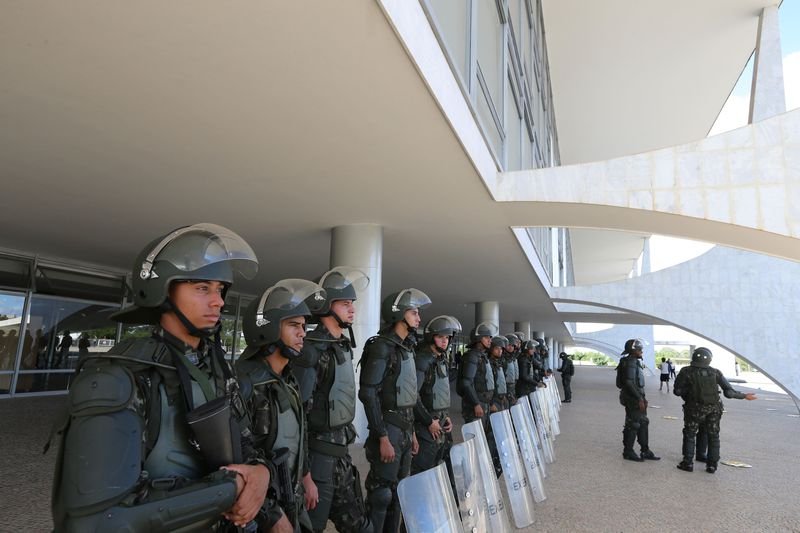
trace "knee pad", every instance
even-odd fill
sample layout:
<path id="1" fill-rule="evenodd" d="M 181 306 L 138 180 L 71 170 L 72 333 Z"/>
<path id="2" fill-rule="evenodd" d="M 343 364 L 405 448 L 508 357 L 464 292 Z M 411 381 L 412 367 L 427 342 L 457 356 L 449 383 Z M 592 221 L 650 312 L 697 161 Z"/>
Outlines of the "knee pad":
<path id="1" fill-rule="evenodd" d="M 393 497 L 392 489 L 387 486 L 383 485 L 374 488 L 369 492 L 368 498 L 370 505 L 376 508 L 383 509 L 388 508 L 392 501 Z"/>

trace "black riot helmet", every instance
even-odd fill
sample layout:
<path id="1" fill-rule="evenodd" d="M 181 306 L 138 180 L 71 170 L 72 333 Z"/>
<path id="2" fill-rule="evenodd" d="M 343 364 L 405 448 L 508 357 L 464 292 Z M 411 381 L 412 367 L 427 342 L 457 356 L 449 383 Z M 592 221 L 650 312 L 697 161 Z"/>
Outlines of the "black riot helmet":
<path id="1" fill-rule="evenodd" d="M 360 270 L 351 267 L 342 266 L 331 269 L 320 277 L 319 284 L 325 291 L 325 300 L 314 314 L 317 317 L 332 316 L 341 328 L 347 329 L 350 337 L 351 346 L 355 349 L 356 345 L 351 323 L 344 321 L 331 310 L 332 303 L 338 300 L 357 300 L 357 291 L 363 291 L 369 284 L 369 278 Z"/>
<path id="2" fill-rule="evenodd" d="M 509 343 L 507 337 L 498 335 L 499 336 L 494 336 L 491 340 L 491 347 L 498 347 L 498 346 L 504 349 Z"/>
<path id="3" fill-rule="evenodd" d="M 280 337 L 281 331 L 281 321 L 288 318 L 302 316 L 309 317 L 317 308 L 308 305 L 322 306 L 325 301 L 325 290 L 315 283 L 300 279 L 284 279 L 270 287 L 248 305 L 244 313 L 242 327 L 245 338 L 248 345 L 247 352 L 243 357 L 251 357 L 258 352 L 260 348 L 266 348 L 267 355 L 273 353 L 276 349 L 280 349 L 282 354 L 291 359 L 298 357 L 301 353 L 285 345 Z"/>
<path id="4" fill-rule="evenodd" d="M 247 279 L 252 279 L 258 271 L 258 261 L 251 247 L 236 233 L 222 226 L 206 223 L 201 223 L 190 226 L 181 227 L 149 243 L 137 256 L 132 273 L 132 293 L 133 305 L 113 314 L 111 318 L 119 322 L 133 324 L 158 324 L 163 311 L 173 311 L 192 336 L 207 337 L 216 332 L 218 327 L 210 329 L 198 329 L 169 301 L 170 283 L 177 281 L 215 281 L 224 283 L 226 288 L 232 284 L 235 272 Z"/>
<path id="5" fill-rule="evenodd" d="M 454 317 L 447 315 L 439 315 L 428 321 L 424 328 L 424 339 L 426 343 L 433 343 L 433 337 L 437 335 L 443 335 L 452 337 L 453 335 L 461 333 L 462 327 L 459 321 Z"/>
<path id="6" fill-rule="evenodd" d="M 630 339 L 626 341 L 625 345 L 624 350 L 621 355 L 629 354 L 635 351 L 639 350 L 643 350 L 644 345 L 642 340 L 637 338 L 638 339 Z"/>
<path id="7" fill-rule="evenodd" d="M 713 356 L 711 351 L 707 348 L 703 347 L 698 347 L 693 351 L 690 366 L 704 368 L 709 367 Z"/>
<path id="8" fill-rule="evenodd" d="M 529 340 L 524 342 L 522 348 L 523 352 L 527 352 L 529 350 L 534 350 L 536 349 L 538 345 L 535 341 L 531 340 Z"/>
<path id="9" fill-rule="evenodd" d="M 526 342 L 526 336 L 524 332 L 519 331 L 515 331 L 514 334 L 519 340 L 520 342 L 520 344 Z"/>
<path id="10" fill-rule="evenodd" d="M 521 342 L 519 337 L 514 333 L 510 333 L 505 335 L 509 344 L 516 345 L 520 343 Z"/>
<path id="11" fill-rule="evenodd" d="M 470 333 L 470 342 L 473 343 L 480 341 L 484 337 L 492 337 L 496 335 L 498 330 L 497 326 L 492 323 L 488 322 L 481 322 L 472 329 Z"/>
<path id="12" fill-rule="evenodd" d="M 389 295 L 384 299 L 381 305 L 381 318 L 389 326 L 405 320 L 404 315 L 407 310 L 412 309 L 423 309 L 431 304 L 430 298 L 423 292 L 417 289 L 411 288 L 407 288 Z M 409 327 L 412 333 L 414 329 Z"/>

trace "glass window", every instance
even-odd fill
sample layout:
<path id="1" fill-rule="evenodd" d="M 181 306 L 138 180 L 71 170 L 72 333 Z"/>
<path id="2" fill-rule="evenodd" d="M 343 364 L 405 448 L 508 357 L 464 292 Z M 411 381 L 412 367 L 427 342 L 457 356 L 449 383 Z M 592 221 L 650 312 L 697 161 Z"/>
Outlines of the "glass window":
<path id="1" fill-rule="evenodd" d="M 24 311 L 24 307 L 25 299 L 24 295 L 9 293 L 0 293 L 0 371 L 13 371 L 15 368 L 16 357 L 18 348 L 21 322 Z M 25 342 L 25 345 L 29 346 L 30 342 Z"/>
<path id="2" fill-rule="evenodd" d="M 26 334 L 16 389 L 16 393 L 22 393 L 65 390 L 69 385 L 74 370 L 80 359 L 94 353 L 107 352 L 115 343 L 117 325 L 109 319 L 110 314 L 117 310 L 119 306 L 34 295 L 31 299 L 30 311 L 26 327 Z"/>
<path id="3" fill-rule="evenodd" d="M 495 155 L 501 154 L 502 144 L 502 138 L 488 102 L 487 101 L 483 90 L 478 90 L 476 104 L 479 121 L 484 132 Z"/>
<path id="4" fill-rule="evenodd" d="M 30 288 L 31 280 L 30 274 L 32 266 L 31 260 L 0 255 L 0 286 L 26 289 Z"/>
<path id="5" fill-rule="evenodd" d="M 517 97 L 514 91 L 515 83 L 513 77 L 513 73 L 510 69 L 506 92 L 506 129 L 507 155 L 506 170 L 511 171 L 521 169 L 521 148 L 520 144 L 521 140 L 521 117 Z"/>
<path id="6" fill-rule="evenodd" d="M 0 395 L 4 395 L 9 394 L 11 390 L 11 386 L 13 375 L 14 374 L 9 372 L 7 373 L 0 373 Z"/>
<path id="7" fill-rule="evenodd" d="M 476 0 L 478 4 L 477 37 L 477 53 L 478 63 L 484 78 L 491 102 L 495 109 L 502 109 L 501 105 L 503 76 L 502 69 L 502 43 L 503 27 L 500 21 L 496 0 Z"/>
<path id="8" fill-rule="evenodd" d="M 53 267 L 39 265 L 36 271 L 36 292 L 38 293 L 78 298 L 82 298 L 100 301 L 117 302 L 121 301 L 123 296 L 123 277 L 105 277 Z"/>
<path id="9" fill-rule="evenodd" d="M 469 30 L 470 16 L 469 3 L 461 0 L 426 0 L 433 17 L 435 26 L 458 75 L 463 80 L 468 80 L 469 42 Z"/>

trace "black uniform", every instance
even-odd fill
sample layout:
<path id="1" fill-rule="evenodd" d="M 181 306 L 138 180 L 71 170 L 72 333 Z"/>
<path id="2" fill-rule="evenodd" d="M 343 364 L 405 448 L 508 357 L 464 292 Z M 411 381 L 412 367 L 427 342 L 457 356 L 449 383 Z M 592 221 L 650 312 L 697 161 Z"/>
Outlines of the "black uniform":
<path id="1" fill-rule="evenodd" d="M 264 506 L 257 520 L 260 530 L 267 531 L 285 514 L 297 531 L 311 531 L 311 526 L 305 507 L 302 479 L 308 472 L 308 452 L 306 423 L 296 381 L 288 363 L 281 374 L 276 374 L 263 358 L 264 353 L 258 353 L 250 358 L 240 358 L 237 364 L 237 370 L 251 418 L 251 426 L 255 445 L 275 463 L 276 474 L 271 479 Z"/>
<path id="2" fill-rule="evenodd" d="M 522 353 L 517 360 L 519 368 L 519 377 L 516 384 L 516 396 L 519 397 L 526 396 L 535 391 L 537 386 L 538 380 L 537 381 L 534 365 L 534 358 L 524 353 Z"/>
<path id="3" fill-rule="evenodd" d="M 623 373 L 622 387 L 620 394 L 620 402 L 625 408 L 626 414 L 623 435 L 624 454 L 635 454 L 633 447 L 636 440 L 638 440 L 643 457 L 652 454 L 649 447 L 649 421 L 646 410 L 647 406 L 643 368 L 638 358 L 628 356 L 620 360 L 620 365 L 625 365 L 622 369 Z M 640 401 L 644 401 L 644 410 L 640 409 Z"/>
<path id="4" fill-rule="evenodd" d="M 746 394 L 735 390 L 719 370 L 711 367 L 688 366 L 681 369 L 677 376 L 673 389 L 674 394 L 683 398 L 684 423 L 682 452 L 684 464 L 692 465 L 695 453 L 695 438 L 699 430 L 705 429 L 708 444 L 707 461 L 707 466 L 716 469 L 720 454 L 720 422 L 723 411 L 723 405 L 719 397 L 719 389 L 721 388 L 726 398 L 744 399 Z"/>
<path id="5" fill-rule="evenodd" d="M 434 439 L 428 428 L 435 418 L 442 426 L 449 417 L 450 397 L 450 390 L 447 358 L 442 354 L 435 354 L 429 345 L 416 352 L 416 366 L 419 395 L 419 400 L 414 409 L 414 424 L 419 446 L 419 452 L 412 458 L 411 473 L 415 474 L 433 468 L 445 459 L 449 447 L 450 435 L 442 431 L 438 438 Z"/>
<path id="6" fill-rule="evenodd" d="M 489 404 L 494 396 L 495 387 L 494 374 L 488 360 L 488 355 L 482 347 L 476 345 L 471 348 L 463 355 L 457 383 L 457 392 L 462 396 L 462 413 L 465 423 L 473 422 L 477 418 L 474 413 L 475 406 L 480 404 L 483 408 L 484 412 L 483 422 L 484 430 L 489 431 L 488 423 L 489 409 Z"/>
<path id="7" fill-rule="evenodd" d="M 209 531 L 218 527 L 222 513 L 230 508 L 236 499 L 235 475 L 209 466 L 206 457 L 197 449 L 187 418 L 187 412 L 212 401 L 230 402 L 233 419 L 226 417 L 223 424 L 232 433 L 218 436 L 230 444 L 241 442 L 242 457 L 234 457 L 231 462 L 264 463 L 264 457 L 253 445 L 238 385 L 219 345 L 203 340 L 196 350 L 160 328 L 155 328 L 152 337 L 126 340 L 104 353 L 88 357 L 70 388 L 69 418 L 65 421 L 63 441 L 57 463 L 53 495 L 53 520 L 56 531 L 79 531 L 114 530 L 125 527 L 138 531 Z"/>
<path id="8" fill-rule="evenodd" d="M 366 479 L 367 500 L 368 512 L 375 532 L 396 532 L 399 527 L 401 514 L 397 492 L 398 482 L 410 474 L 413 423 L 414 419 L 413 409 L 417 402 L 417 385 L 412 336 L 407 337 L 405 341 L 392 331 L 386 331 L 367 340 L 361 360 L 359 398 L 363 403 L 368 422 L 369 434 L 365 445 L 366 457 L 370 464 L 370 471 Z M 380 455 L 380 439 L 387 435 L 395 451 L 395 459 L 390 463 L 382 463 Z"/>
<path id="9" fill-rule="evenodd" d="M 565 402 L 571 402 L 572 393 L 571 390 L 571 380 L 574 373 L 574 363 L 568 357 L 562 358 L 562 363 L 560 369 L 565 398 L 564 399 Z"/>
<path id="10" fill-rule="evenodd" d="M 300 384 L 302 397 L 306 409 L 309 431 L 309 464 L 312 477 L 318 488 L 319 500 L 316 507 L 308 512 L 315 532 L 324 530 L 328 519 L 333 521 L 338 531 L 345 533 L 371 531 L 361 490 L 360 474 L 352 462 L 348 447 L 355 439 L 356 433 L 352 424 L 355 414 L 355 382 L 350 341 L 343 336 L 338 339 L 333 338 L 322 323 L 306 337 L 301 358 L 294 363 L 293 370 Z"/>

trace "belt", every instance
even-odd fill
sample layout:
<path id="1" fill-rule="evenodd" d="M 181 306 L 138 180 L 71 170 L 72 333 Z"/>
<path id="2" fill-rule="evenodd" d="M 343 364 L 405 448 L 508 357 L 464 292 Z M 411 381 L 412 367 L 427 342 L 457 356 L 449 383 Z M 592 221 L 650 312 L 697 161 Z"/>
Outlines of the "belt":
<path id="1" fill-rule="evenodd" d="M 400 414 L 393 411 L 383 412 L 383 417 L 384 421 L 389 423 L 406 431 L 412 431 L 412 423 L 401 416 Z"/>
<path id="2" fill-rule="evenodd" d="M 342 458 L 346 456 L 348 452 L 348 447 L 345 445 L 340 445 L 318 440 L 309 440 L 308 445 L 309 450 L 317 452 L 322 454 L 339 458 Z"/>

